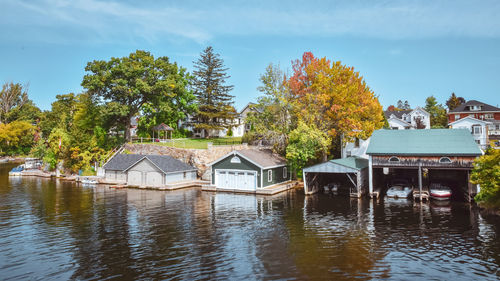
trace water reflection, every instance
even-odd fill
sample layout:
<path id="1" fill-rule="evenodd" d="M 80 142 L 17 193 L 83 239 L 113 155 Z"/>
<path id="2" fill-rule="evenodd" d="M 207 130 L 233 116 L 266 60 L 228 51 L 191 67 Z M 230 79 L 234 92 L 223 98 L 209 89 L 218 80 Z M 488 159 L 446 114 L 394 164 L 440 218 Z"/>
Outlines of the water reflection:
<path id="1" fill-rule="evenodd" d="M 170 192 L 134 189 L 113 189 L 101 186 L 94 188 L 77 186 L 73 183 L 39 178 L 7 178 L 9 166 L 0 166 L 0 273 L 3 279 L 139 279 L 288 279 L 325 279 L 329 280 L 378 279 L 496 279 L 500 262 L 500 244 L 497 238 L 500 229 L 497 219 L 483 218 L 469 205 L 457 203 L 439 203 L 421 204 L 410 201 L 372 201 L 322 195 L 305 197 L 299 192 L 289 192 L 270 197 L 225 193 L 212 193 L 191 189 Z"/>

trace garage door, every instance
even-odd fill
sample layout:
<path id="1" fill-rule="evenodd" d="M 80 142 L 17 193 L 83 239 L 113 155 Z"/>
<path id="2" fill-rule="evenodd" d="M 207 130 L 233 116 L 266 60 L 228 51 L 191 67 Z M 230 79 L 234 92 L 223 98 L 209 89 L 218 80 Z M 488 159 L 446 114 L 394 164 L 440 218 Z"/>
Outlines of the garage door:
<path id="1" fill-rule="evenodd" d="M 128 183 L 129 185 L 140 186 L 142 185 L 142 173 L 138 171 L 129 171 L 128 174 Z"/>
<path id="2" fill-rule="evenodd" d="M 158 172 L 148 172 L 146 176 L 147 182 L 147 186 L 151 186 L 155 187 L 162 186 L 162 174 Z"/>
<path id="3" fill-rule="evenodd" d="M 216 170 L 216 184 L 218 188 L 234 189 L 245 190 L 256 190 L 256 172 L 248 172 L 228 170 Z"/>

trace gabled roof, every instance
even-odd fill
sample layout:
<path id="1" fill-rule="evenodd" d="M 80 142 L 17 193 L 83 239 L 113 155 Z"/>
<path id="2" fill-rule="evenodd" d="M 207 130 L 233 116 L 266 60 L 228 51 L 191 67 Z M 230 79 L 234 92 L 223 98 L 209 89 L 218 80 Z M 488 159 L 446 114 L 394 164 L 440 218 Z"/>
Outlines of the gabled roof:
<path id="1" fill-rule="evenodd" d="M 174 129 L 167 125 L 163 123 L 162 123 L 158 125 L 153 127 L 153 130 L 156 131 L 174 131 Z"/>
<path id="2" fill-rule="evenodd" d="M 351 157 L 336 159 L 330 160 L 330 162 L 341 165 L 351 168 L 359 170 L 368 167 L 368 159 L 363 158 L 355 156 Z"/>
<path id="3" fill-rule="evenodd" d="M 369 145 L 366 154 L 373 155 L 410 155 L 431 156 L 435 155 L 462 156 L 475 156 L 483 154 L 475 142 L 469 130 L 465 129 L 426 129 L 424 130 L 380 130 L 374 131 Z"/>
<path id="4" fill-rule="evenodd" d="M 451 125 L 465 121 L 465 120 L 469 120 L 476 123 L 491 124 L 493 123 L 491 122 L 490 122 L 471 117 L 472 116 L 468 116 L 457 120 L 453 122 L 448 124 L 449 125 Z"/>
<path id="5" fill-rule="evenodd" d="M 214 161 L 209 164 L 211 166 L 216 163 L 217 163 L 231 155 L 238 155 L 242 157 L 260 168 L 265 169 L 275 167 L 286 166 L 286 160 L 281 156 L 272 152 L 272 150 L 268 149 L 259 150 L 253 149 L 245 149 L 243 150 L 237 150 L 233 151 Z"/>
<path id="6" fill-rule="evenodd" d="M 384 111 L 384 113 L 386 117 L 386 119 L 389 119 L 391 115 L 394 115 L 396 118 L 401 119 L 402 119 L 403 114 L 408 114 L 413 111 L 412 110 L 408 110 L 394 111 L 390 111 L 386 110 L 388 111 Z"/>
<path id="7" fill-rule="evenodd" d="M 401 125 L 410 127 L 412 126 L 411 124 L 407 122 L 402 119 L 392 117 L 387 119 L 389 120 L 387 121 L 392 121 L 399 122 Z"/>
<path id="8" fill-rule="evenodd" d="M 460 105 L 456 108 L 452 110 L 449 111 L 449 115 L 450 113 L 467 112 L 485 112 L 496 111 L 500 112 L 500 108 L 490 105 L 480 102 L 476 100 L 470 100 L 465 103 Z M 471 111 L 468 106 L 475 106 L 481 106 L 481 110 L 475 110 Z"/>
<path id="9" fill-rule="evenodd" d="M 368 167 L 368 159 L 363 158 L 359 157 L 349 157 L 345 158 L 335 159 L 308 167 L 303 169 L 303 172 L 308 173 L 355 173 L 363 169 Z"/>
<path id="10" fill-rule="evenodd" d="M 164 155 L 149 155 L 127 154 L 116 154 L 110 161 L 105 164 L 103 168 L 107 170 L 125 171 L 131 168 L 144 159 L 148 160 L 164 173 L 168 173 L 184 171 L 191 171 L 197 169 L 185 163 L 170 156 Z"/>

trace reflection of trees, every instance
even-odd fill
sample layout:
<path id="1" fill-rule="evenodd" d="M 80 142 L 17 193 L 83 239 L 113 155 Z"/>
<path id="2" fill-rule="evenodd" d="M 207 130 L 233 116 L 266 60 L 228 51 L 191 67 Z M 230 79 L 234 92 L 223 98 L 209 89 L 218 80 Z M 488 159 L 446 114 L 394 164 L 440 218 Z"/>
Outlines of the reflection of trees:
<path id="1" fill-rule="evenodd" d="M 351 216 L 345 216 L 341 213 L 333 211 L 345 210 L 348 203 L 335 204 L 330 200 L 310 200 L 307 207 L 308 211 L 306 215 L 299 209 L 287 209 L 284 214 L 284 219 L 289 235 L 289 254 L 295 258 L 295 263 L 301 275 L 308 279 L 323 279 L 338 280 L 355 278 L 359 279 L 386 278 L 388 273 L 388 267 L 379 264 L 386 255 L 386 251 L 382 250 L 379 244 L 372 239 L 364 224 L 364 219 L 360 220 L 356 217 L 351 217 L 354 210 L 350 211 Z M 329 201 L 329 207 L 325 205 L 320 201 Z M 382 268 L 377 272 L 373 270 L 377 268 Z"/>

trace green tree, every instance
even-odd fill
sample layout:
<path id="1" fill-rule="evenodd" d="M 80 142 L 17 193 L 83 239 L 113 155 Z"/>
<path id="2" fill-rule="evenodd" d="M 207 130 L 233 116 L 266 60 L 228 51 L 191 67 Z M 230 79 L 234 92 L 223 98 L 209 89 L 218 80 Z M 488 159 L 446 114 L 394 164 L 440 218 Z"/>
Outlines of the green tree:
<path id="1" fill-rule="evenodd" d="M 297 128 L 290 132 L 288 145 L 286 149 L 286 157 L 292 168 L 300 177 L 302 174 L 302 169 L 307 166 L 317 163 L 326 157 L 331 141 L 327 133 L 319 129 L 313 124 L 309 125 L 302 121 L 299 121 Z"/>
<path id="2" fill-rule="evenodd" d="M 28 100 L 21 105 L 16 107 L 12 108 L 8 114 L 6 114 L 6 122 L 21 121 L 26 121 L 30 123 L 35 123 L 39 120 L 40 120 L 42 113 L 40 109 L 35 105 L 33 101 L 28 99 Z"/>
<path id="3" fill-rule="evenodd" d="M 34 138 L 35 128 L 29 123 L 25 121 L 14 121 L 8 124 L 0 123 L 0 153 L 4 154 L 15 155 L 23 155 L 27 154 L 30 150 L 34 142 Z"/>
<path id="4" fill-rule="evenodd" d="M 13 109 L 22 107 L 28 100 L 27 87 L 22 85 L 18 83 L 9 82 L 2 85 L 2 89 L 0 92 L 0 123 L 7 123 L 8 115 Z"/>
<path id="5" fill-rule="evenodd" d="M 431 127 L 434 128 L 446 128 L 447 126 L 447 117 L 445 108 L 440 104 L 439 104 L 434 96 L 431 96 L 426 99 L 425 104 L 425 109 L 430 115 L 431 120 L 430 118 Z"/>
<path id="6" fill-rule="evenodd" d="M 489 207 L 500 208 L 500 150 L 494 149 L 490 149 L 482 156 L 477 158 L 474 162 L 474 168 L 471 174 L 471 183 L 475 184 L 479 184 L 481 188 L 480 192 L 476 195 L 475 200 L 484 204 Z"/>
<path id="7" fill-rule="evenodd" d="M 213 52 L 213 48 L 209 46 L 200 54 L 200 58 L 194 62 L 195 71 L 193 73 L 195 77 L 193 84 L 194 91 L 198 102 L 198 112 L 196 116 L 197 121 L 195 128 L 203 130 L 206 137 L 210 137 L 210 130 L 221 130 L 230 126 L 229 122 L 236 117 L 232 109 L 233 96 L 229 94 L 234 86 L 226 84 L 226 80 L 231 77 L 226 73 L 228 69 L 224 65 L 223 61 L 219 54 Z"/>
<path id="8" fill-rule="evenodd" d="M 113 115 L 113 118 L 108 118 L 109 125 L 125 132 L 125 139 L 130 140 L 130 130 L 131 118 L 137 114 L 145 103 L 150 103 L 156 106 L 163 102 L 172 100 L 171 104 L 176 106 L 161 108 L 164 110 L 183 111 L 183 104 L 175 104 L 175 99 L 179 99 L 178 95 L 192 95 L 186 88 L 186 81 L 188 77 L 185 69 L 178 67 L 176 63 L 171 63 L 168 57 L 161 57 L 155 58 L 149 52 L 138 50 L 127 57 L 117 58 L 112 58 L 108 61 L 101 60 L 89 62 L 85 68 L 87 72 L 83 79 L 82 85 L 95 100 L 113 109 L 108 116 Z"/>
<path id="9" fill-rule="evenodd" d="M 257 88 L 263 95 L 258 98 L 258 104 L 251 105 L 254 110 L 248 114 L 245 122 L 252 125 L 252 131 L 248 134 L 252 134 L 254 138 L 263 139 L 271 143 L 276 153 L 284 154 L 287 144 L 288 134 L 294 126 L 296 118 L 292 114 L 292 104 L 283 71 L 280 69 L 279 65 L 268 64 L 265 73 L 260 76 L 261 85 Z"/>
<path id="10" fill-rule="evenodd" d="M 466 102 L 464 98 L 462 97 L 458 97 L 454 94 L 456 93 L 452 93 L 450 97 L 446 102 L 446 106 L 447 106 L 449 110 L 452 110 L 456 108 L 460 105 L 465 103 Z"/>

